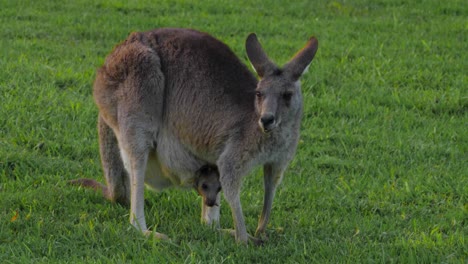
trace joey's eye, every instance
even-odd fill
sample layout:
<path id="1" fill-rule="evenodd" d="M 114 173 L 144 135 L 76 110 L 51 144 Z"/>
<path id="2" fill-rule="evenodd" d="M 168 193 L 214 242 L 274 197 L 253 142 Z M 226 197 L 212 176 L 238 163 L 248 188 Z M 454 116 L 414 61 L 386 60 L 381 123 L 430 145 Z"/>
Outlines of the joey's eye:
<path id="1" fill-rule="evenodd" d="M 207 190 L 208 188 L 209 187 L 205 184 L 201 184 L 203 185 L 201 186 L 203 190 Z"/>
<path id="2" fill-rule="evenodd" d="M 286 101 L 290 101 L 292 97 L 293 93 L 292 95 L 292 92 L 285 92 L 284 94 L 283 92 L 283 96 L 282 94 L 284 100 Z"/>
<path id="3" fill-rule="evenodd" d="M 263 93 L 259 91 L 256 91 L 256 97 L 258 98 L 262 98 L 263 97 Z"/>

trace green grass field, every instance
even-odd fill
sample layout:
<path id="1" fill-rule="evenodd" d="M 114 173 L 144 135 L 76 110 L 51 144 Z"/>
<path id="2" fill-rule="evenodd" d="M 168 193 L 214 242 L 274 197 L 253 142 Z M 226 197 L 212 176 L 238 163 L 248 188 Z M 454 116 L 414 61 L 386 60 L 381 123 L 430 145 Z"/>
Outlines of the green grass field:
<path id="1" fill-rule="evenodd" d="M 274 1 L 181 1 L 14 1 L 2 0 L 0 7 L 0 263 L 125 263 L 374 263 L 468 263 L 468 211 L 468 6 L 464 0 L 432 0 L 404 1 L 398 0 Z M 160 193 L 146 192 L 146 215 L 149 226 L 172 237 L 171 243 L 142 237 L 128 222 L 128 209 L 108 202 L 92 191 L 66 185 L 67 180 L 83 177 L 94 178 L 103 181 L 98 151 L 96 122 L 97 110 L 92 99 L 92 84 L 96 68 L 102 64 L 106 55 L 131 32 L 167 26 L 193 28 L 208 32 L 227 43 L 247 64 L 244 43 L 249 32 L 256 32 L 270 57 L 280 64 L 285 63 L 313 34 L 319 39 L 319 50 L 307 74 L 302 79 L 305 110 L 299 148 L 275 199 L 272 218 L 267 231 L 270 240 L 262 247 L 238 245 L 231 236 L 215 232 L 199 223 L 200 199 L 194 191 L 170 190 Z M 254 233 L 262 204 L 263 190 L 261 171 L 256 170 L 244 180 L 242 200 L 249 232 Z M 221 225 L 225 228 L 233 228 L 229 206 L 222 202 Z"/>

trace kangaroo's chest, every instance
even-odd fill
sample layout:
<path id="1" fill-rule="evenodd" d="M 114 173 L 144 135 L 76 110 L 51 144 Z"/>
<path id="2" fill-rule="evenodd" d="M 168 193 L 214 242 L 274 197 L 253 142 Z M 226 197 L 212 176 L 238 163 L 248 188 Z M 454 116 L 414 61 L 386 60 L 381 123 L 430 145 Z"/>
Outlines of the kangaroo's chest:
<path id="1" fill-rule="evenodd" d="M 259 157 L 262 162 L 259 163 L 271 162 L 275 162 L 281 160 L 290 160 L 294 154 L 296 150 L 299 137 L 299 131 L 292 129 L 286 129 L 288 130 L 283 130 L 278 133 L 272 134 L 268 136 L 265 140 L 263 144 L 263 148 Z"/>

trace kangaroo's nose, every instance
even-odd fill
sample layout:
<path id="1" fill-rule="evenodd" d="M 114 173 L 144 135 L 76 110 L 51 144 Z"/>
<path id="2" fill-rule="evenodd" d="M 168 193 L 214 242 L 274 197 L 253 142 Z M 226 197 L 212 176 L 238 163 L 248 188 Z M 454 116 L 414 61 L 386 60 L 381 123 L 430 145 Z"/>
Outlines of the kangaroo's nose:
<path id="1" fill-rule="evenodd" d="M 205 201 L 205 205 L 209 207 L 212 207 L 216 205 L 217 206 L 218 204 L 216 202 L 216 198 L 212 199 L 206 198 Z"/>
<path id="2" fill-rule="evenodd" d="M 273 124 L 274 124 L 275 120 L 275 118 L 273 114 L 264 114 L 261 118 L 261 122 L 264 128 L 266 128 L 266 129 Z"/>

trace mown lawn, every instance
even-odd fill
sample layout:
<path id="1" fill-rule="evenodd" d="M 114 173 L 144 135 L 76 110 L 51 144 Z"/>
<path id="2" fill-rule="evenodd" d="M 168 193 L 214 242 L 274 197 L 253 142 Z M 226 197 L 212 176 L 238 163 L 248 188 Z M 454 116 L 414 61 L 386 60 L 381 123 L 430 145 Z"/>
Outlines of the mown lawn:
<path id="1" fill-rule="evenodd" d="M 180 1 L 17 1 L 0 2 L 0 259 L 2 263 L 74 263 L 78 262 L 95 263 L 297 263 L 466 263 L 468 259 L 468 88 L 468 5 L 462 0 L 438 1 L 363 0 L 311 1 Z M 237 245 L 231 237 L 211 230 L 199 223 L 200 199 L 193 191 L 170 190 L 159 193 L 146 192 L 148 225 L 173 238 L 171 243 L 144 238 L 129 226 L 127 208 L 107 202 L 98 193 L 66 185 L 67 180 L 82 177 L 91 177 L 103 181 L 98 152 L 96 124 L 97 110 L 92 99 L 92 84 L 95 72 L 111 49 L 131 32 L 167 26 L 194 28 L 208 32 L 227 43 L 246 62 L 244 42 L 249 32 L 256 32 L 271 58 L 282 65 L 314 34 L 321 45 L 307 75 L 302 78 L 305 109 L 299 149 L 277 193 L 268 230 L 269 240 L 263 247 Z M 253 233 L 261 210 L 263 193 L 261 171 L 257 170 L 244 180 L 242 200 L 249 232 Z M 229 206 L 223 202 L 221 224 L 225 229 L 233 226 Z"/>

